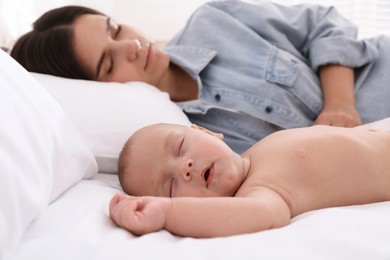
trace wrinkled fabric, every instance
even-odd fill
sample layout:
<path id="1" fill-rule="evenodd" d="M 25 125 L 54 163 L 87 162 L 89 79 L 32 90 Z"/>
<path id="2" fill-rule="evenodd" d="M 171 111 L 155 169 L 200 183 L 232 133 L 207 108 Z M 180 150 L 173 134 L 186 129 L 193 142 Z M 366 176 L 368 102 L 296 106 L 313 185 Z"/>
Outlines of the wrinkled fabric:
<path id="1" fill-rule="evenodd" d="M 224 134 L 226 143 L 236 152 L 241 153 L 255 143 L 269 134 L 281 129 L 311 126 L 322 109 L 323 101 L 321 86 L 317 71 L 320 66 L 328 64 L 339 64 L 355 68 L 357 109 L 364 123 L 370 122 L 390 116 L 390 105 L 388 101 L 390 97 L 390 38 L 386 36 L 363 40 L 357 38 L 357 27 L 338 13 L 336 8 L 305 4 L 293 6 L 283 6 L 266 1 L 255 4 L 237 1 L 217 1 L 204 4 L 192 15 L 183 29 L 168 43 L 166 50 L 173 62 L 182 68 L 197 81 L 199 89 L 198 100 L 178 103 L 188 116 L 192 122 Z"/>

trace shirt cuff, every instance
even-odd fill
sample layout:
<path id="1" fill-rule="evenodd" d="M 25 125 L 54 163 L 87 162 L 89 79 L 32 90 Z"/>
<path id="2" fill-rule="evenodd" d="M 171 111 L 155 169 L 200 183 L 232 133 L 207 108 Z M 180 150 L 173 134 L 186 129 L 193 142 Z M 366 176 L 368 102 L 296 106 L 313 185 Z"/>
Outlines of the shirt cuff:
<path id="1" fill-rule="evenodd" d="M 342 37 L 332 37 L 334 38 L 323 39 L 313 42 L 312 46 L 310 50 L 310 59 L 311 63 L 310 65 L 314 71 L 317 71 L 320 66 L 328 64 L 337 64 L 350 67 L 360 67 L 372 61 L 377 57 L 379 53 L 376 47 L 372 44 L 364 40 L 359 40 Z"/>

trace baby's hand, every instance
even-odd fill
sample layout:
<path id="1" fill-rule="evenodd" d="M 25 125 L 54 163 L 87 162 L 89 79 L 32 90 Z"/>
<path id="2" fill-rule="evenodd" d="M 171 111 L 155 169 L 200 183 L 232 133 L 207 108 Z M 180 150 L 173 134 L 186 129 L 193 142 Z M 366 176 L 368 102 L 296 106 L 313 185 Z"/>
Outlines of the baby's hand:
<path id="1" fill-rule="evenodd" d="M 140 235 L 157 231 L 163 228 L 165 223 L 167 209 L 172 201 L 168 198 L 158 197 L 134 197 L 117 193 L 111 200 L 109 207 L 110 217 L 117 225 L 126 229 L 135 234 Z"/>

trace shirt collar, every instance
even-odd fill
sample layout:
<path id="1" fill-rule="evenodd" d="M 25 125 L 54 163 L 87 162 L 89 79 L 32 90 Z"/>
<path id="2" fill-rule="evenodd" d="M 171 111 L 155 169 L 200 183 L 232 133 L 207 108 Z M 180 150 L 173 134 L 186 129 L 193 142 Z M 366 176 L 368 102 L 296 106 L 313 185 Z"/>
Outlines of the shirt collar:
<path id="1" fill-rule="evenodd" d="M 174 63 L 182 68 L 194 78 L 207 66 L 216 55 L 217 51 L 205 48 L 202 48 L 188 45 L 180 46 L 168 45 L 164 50 L 170 55 L 170 61 Z"/>

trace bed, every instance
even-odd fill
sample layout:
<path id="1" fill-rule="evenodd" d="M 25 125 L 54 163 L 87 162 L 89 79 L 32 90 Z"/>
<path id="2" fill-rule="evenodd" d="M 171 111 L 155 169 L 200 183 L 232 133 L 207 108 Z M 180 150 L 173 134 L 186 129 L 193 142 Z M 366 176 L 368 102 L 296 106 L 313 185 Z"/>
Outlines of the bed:
<path id="1" fill-rule="evenodd" d="M 136 236 L 116 226 L 108 217 L 108 203 L 114 194 L 121 191 L 116 173 L 116 163 L 121 146 L 135 130 L 145 125 L 160 122 L 174 123 L 186 125 L 190 124 L 188 119 L 166 94 L 149 85 L 139 82 L 123 83 L 102 83 L 67 79 L 27 72 L 4 52 L 0 50 L 0 113 L 2 120 L 0 127 L 0 260 L 40 259 L 93 260 L 106 259 L 355 259 L 390 259 L 390 202 L 316 210 L 295 217 L 290 225 L 278 229 L 230 237 L 209 239 L 198 239 L 175 236 L 164 230 L 143 236 Z M 375 124 L 390 125 L 389 119 Z"/>

